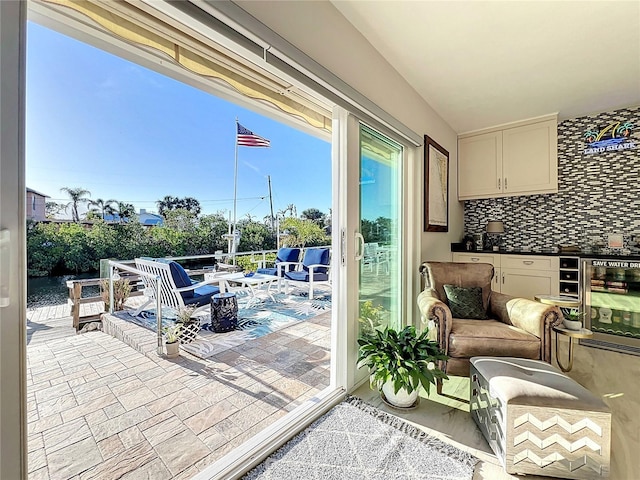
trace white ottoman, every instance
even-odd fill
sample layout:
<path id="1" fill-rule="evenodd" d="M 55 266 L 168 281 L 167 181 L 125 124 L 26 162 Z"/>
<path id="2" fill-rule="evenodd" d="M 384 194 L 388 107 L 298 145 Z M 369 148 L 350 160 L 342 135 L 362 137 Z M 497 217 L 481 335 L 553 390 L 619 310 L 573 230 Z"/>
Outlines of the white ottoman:
<path id="1" fill-rule="evenodd" d="M 494 452 L 501 461 L 508 474 L 532 474 L 584 480 L 601 478 L 609 476 L 610 461 L 611 413 L 607 405 L 599 398 L 552 366 L 542 361 L 507 357 L 473 357 L 471 361 L 471 379 L 470 408 L 472 416 Z"/>

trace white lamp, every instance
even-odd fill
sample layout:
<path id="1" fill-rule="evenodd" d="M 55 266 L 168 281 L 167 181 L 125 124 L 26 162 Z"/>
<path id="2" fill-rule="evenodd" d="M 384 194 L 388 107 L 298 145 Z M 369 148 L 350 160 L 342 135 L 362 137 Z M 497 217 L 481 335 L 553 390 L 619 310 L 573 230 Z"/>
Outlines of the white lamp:
<path id="1" fill-rule="evenodd" d="M 487 224 L 486 229 L 486 233 L 489 235 L 496 235 L 496 244 L 491 248 L 495 251 L 499 251 L 500 237 L 505 231 L 503 222 L 501 221 L 490 220 Z"/>

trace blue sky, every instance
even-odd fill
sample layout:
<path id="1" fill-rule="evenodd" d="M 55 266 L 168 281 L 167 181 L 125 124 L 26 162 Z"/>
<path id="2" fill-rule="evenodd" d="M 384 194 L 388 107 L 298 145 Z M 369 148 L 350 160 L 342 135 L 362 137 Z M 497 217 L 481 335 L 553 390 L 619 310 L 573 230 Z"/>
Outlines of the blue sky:
<path id="1" fill-rule="evenodd" d="M 134 204 L 137 210 L 157 211 L 156 201 L 167 195 L 180 197 L 189 196 L 199 199 L 204 213 L 231 212 L 233 204 L 233 179 L 236 118 L 248 129 L 272 142 L 270 148 L 238 147 L 238 220 L 248 213 L 261 219 L 269 213 L 267 175 L 271 175 L 275 211 L 286 208 L 288 204 L 295 204 L 299 214 L 306 208 L 315 207 L 328 214 L 331 203 L 331 147 L 329 143 L 100 50 L 30 22 L 28 28 L 26 174 L 27 186 L 51 197 L 50 201 L 66 202 L 62 187 L 81 187 L 90 191 L 92 199 L 114 199 Z"/>

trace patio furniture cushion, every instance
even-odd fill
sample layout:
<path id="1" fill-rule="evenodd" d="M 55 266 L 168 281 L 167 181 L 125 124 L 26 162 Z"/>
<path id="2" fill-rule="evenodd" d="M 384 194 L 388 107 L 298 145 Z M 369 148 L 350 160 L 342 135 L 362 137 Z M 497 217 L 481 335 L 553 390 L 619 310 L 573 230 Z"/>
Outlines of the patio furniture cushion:
<path id="1" fill-rule="evenodd" d="M 193 280 L 189 277 L 187 273 L 181 265 L 177 262 L 172 260 L 164 259 L 155 259 L 155 261 L 168 264 L 170 268 L 171 274 L 175 284 L 178 289 L 186 287 L 193 285 L 198 282 Z M 191 291 L 180 292 L 181 296 L 186 300 L 195 297 L 195 290 L 189 290 Z"/>
<path id="2" fill-rule="evenodd" d="M 283 268 L 285 272 L 294 270 L 296 265 L 293 263 L 298 262 L 300 254 L 300 248 L 280 248 L 277 253 L 277 256 L 275 261 L 276 265 L 279 263 L 286 262 L 292 263 Z M 266 268 L 259 268 L 255 271 L 260 274 L 278 276 L 278 270 L 277 266 L 276 267 Z"/>
<path id="3" fill-rule="evenodd" d="M 196 289 L 188 293 L 192 293 L 191 297 L 187 298 L 183 296 L 185 305 L 189 305 L 202 306 L 209 304 L 211 299 L 213 295 L 220 293 L 219 287 L 213 286 L 203 286 Z"/>
<path id="4" fill-rule="evenodd" d="M 305 251 L 303 262 L 303 271 L 309 271 L 308 265 L 321 264 L 329 265 L 329 260 L 330 254 L 329 249 L 323 248 L 310 248 Z M 322 273 L 327 273 L 328 268 L 324 267 L 319 267 L 315 269 L 315 274 Z M 316 274 L 313 280 L 321 280 Z M 322 279 L 325 280 L 329 277 Z"/>
<path id="5" fill-rule="evenodd" d="M 285 273 L 285 278 L 295 281 L 299 281 L 310 282 L 310 274 L 308 270 L 306 271 L 294 271 Z M 314 281 L 327 281 L 329 277 L 328 273 L 318 272 L 321 268 L 317 268 L 314 274 Z M 326 268 L 322 268 L 325 272 L 326 272 Z"/>

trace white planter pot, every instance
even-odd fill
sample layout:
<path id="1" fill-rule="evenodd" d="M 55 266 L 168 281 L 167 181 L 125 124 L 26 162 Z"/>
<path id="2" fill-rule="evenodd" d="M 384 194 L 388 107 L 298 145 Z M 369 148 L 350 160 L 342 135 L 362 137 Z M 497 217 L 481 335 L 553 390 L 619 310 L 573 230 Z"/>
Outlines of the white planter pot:
<path id="1" fill-rule="evenodd" d="M 418 398 L 418 391 L 417 389 L 410 393 L 407 393 L 406 389 L 401 388 L 396 395 L 394 392 L 393 382 L 389 381 L 382 385 L 382 392 L 387 402 L 400 408 L 408 408 L 414 406 Z"/>
<path id="2" fill-rule="evenodd" d="M 169 358 L 174 358 L 178 357 L 180 344 L 179 342 L 174 342 L 172 343 L 165 343 L 166 351 L 166 357 Z"/>

